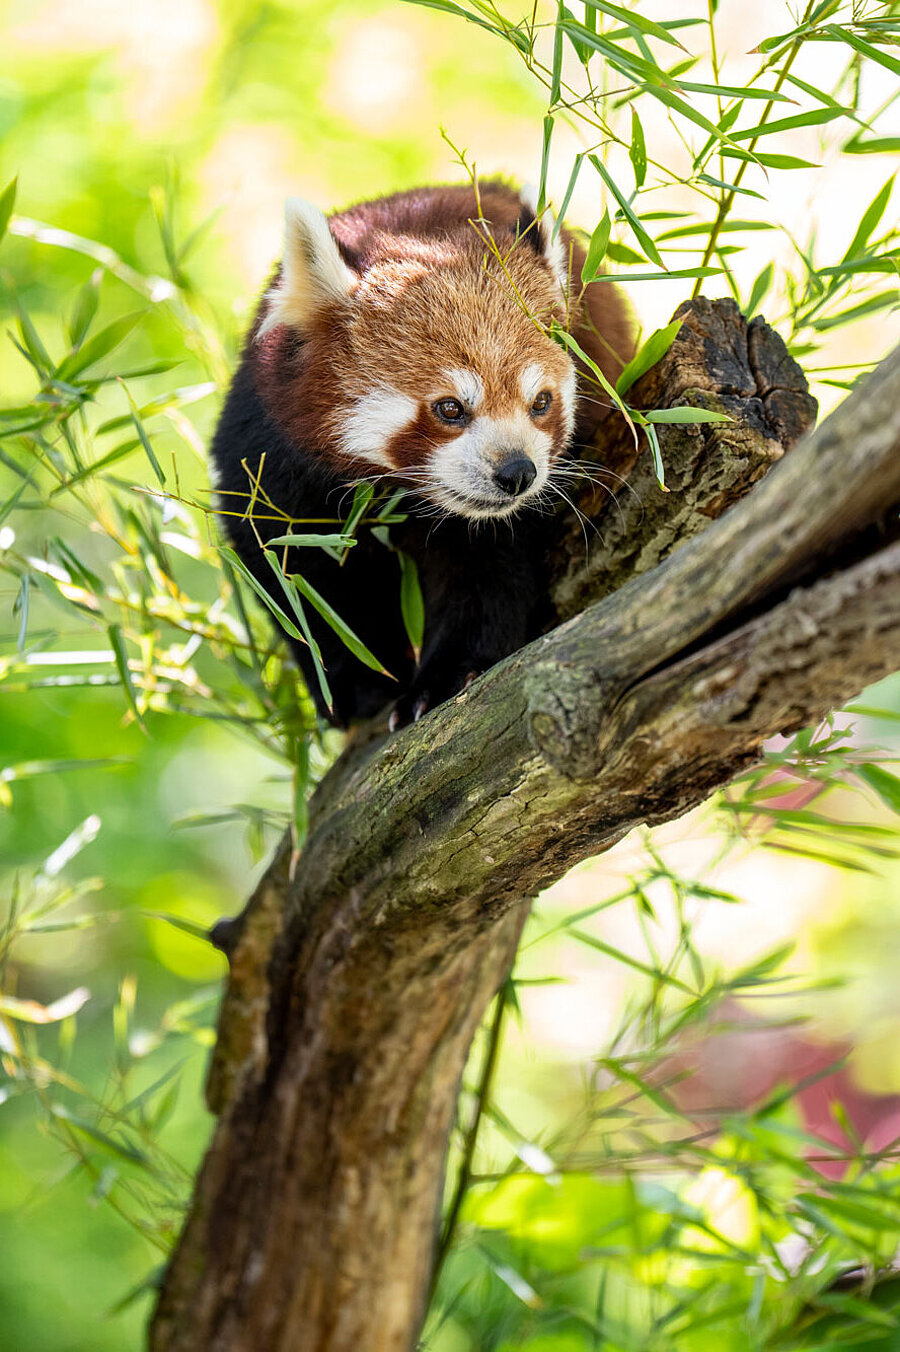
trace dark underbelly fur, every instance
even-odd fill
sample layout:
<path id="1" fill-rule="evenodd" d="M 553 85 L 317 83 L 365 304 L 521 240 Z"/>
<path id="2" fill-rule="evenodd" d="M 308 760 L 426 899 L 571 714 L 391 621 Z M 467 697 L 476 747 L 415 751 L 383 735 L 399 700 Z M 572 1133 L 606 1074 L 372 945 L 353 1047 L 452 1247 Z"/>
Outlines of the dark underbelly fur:
<path id="1" fill-rule="evenodd" d="M 459 692 L 473 673 L 479 674 L 538 634 L 545 620 L 546 594 L 544 567 L 551 517 L 540 510 L 523 511 L 512 520 L 472 522 L 456 517 L 417 517 L 413 499 L 406 523 L 391 527 L 391 541 L 415 560 L 423 593 L 426 619 L 421 661 L 416 667 L 401 617 L 399 560 L 363 528 L 342 566 L 315 547 L 289 550 L 288 572 L 303 573 L 397 680 L 389 680 L 360 663 L 309 605 L 304 608 L 322 655 L 334 701 L 333 713 L 326 709 L 306 645 L 288 638 L 321 714 L 343 728 L 395 703 L 401 725 Z M 261 485 L 272 502 L 298 523 L 308 518 L 336 518 L 349 507 L 350 491 L 338 476 L 288 443 L 265 412 L 245 360 L 234 378 L 211 446 L 219 491 L 244 497 L 223 496 L 222 503 L 230 512 L 245 507 L 250 484 L 242 460 L 255 471 L 265 452 Z M 284 598 L 248 521 L 223 516 L 224 529 L 244 563 L 283 608 Z M 255 527 L 262 539 L 287 533 L 284 522 L 258 519 L 268 509 L 262 504 L 256 508 Z M 297 531 L 335 532 L 337 524 L 297 525 Z"/>

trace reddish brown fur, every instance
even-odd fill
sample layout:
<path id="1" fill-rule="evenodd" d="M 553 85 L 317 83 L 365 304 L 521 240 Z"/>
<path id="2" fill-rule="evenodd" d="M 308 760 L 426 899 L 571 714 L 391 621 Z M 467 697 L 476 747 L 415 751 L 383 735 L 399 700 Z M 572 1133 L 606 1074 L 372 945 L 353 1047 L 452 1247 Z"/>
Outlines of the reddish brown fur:
<path id="1" fill-rule="evenodd" d="M 388 455 L 399 470 L 420 464 L 431 446 L 453 435 L 428 412 L 427 401 L 449 393 L 443 372 L 455 366 L 478 370 L 491 392 L 493 414 L 521 403 L 518 375 L 533 360 L 561 380 L 569 364 L 564 351 L 539 328 L 553 319 L 566 323 L 566 304 L 540 251 L 536 225 L 514 189 L 492 180 L 479 186 L 482 212 L 506 265 L 492 256 L 474 224 L 478 209 L 472 186 L 423 189 L 361 204 L 330 217 L 330 227 L 350 267 L 362 277 L 349 301 L 326 306 L 311 322 L 301 339 L 284 325 L 272 328 L 256 340 L 257 379 L 267 404 L 292 442 L 333 461 L 340 424 L 354 400 L 385 383 L 424 404 L 414 426 L 392 440 Z M 578 315 L 568 314 L 570 332 L 612 382 L 632 353 L 631 326 L 622 297 L 611 283 L 595 283 L 587 288 Z M 579 401 L 577 436 L 587 440 L 607 411 L 600 403 Z M 579 295 L 583 251 L 567 232 L 562 232 L 571 261 L 570 310 Z M 594 399 L 607 400 L 592 378 L 579 371 L 579 389 Z M 547 414 L 547 430 L 560 435 L 559 408 Z M 342 455 L 340 469 L 353 474 L 354 466 Z M 535 325 L 514 293 L 540 322 Z M 358 464 L 358 473 L 371 473 L 371 465 Z M 527 226 L 525 238 L 515 238 Z"/>

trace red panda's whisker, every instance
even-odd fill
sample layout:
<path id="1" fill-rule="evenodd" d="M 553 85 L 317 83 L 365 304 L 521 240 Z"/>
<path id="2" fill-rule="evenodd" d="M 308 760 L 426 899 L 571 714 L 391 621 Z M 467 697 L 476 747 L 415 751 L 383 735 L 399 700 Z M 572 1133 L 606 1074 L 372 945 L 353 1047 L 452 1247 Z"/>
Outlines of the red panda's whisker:
<path id="1" fill-rule="evenodd" d="M 617 500 L 616 494 L 604 480 L 602 476 L 607 476 L 617 481 L 633 496 L 640 506 L 643 513 L 643 504 L 638 493 L 626 478 L 605 466 L 593 465 L 589 467 L 582 461 L 572 461 L 554 468 L 554 473 L 558 471 L 562 472 L 572 479 L 583 478 L 590 482 L 607 489 L 612 497 Z"/>
<path id="2" fill-rule="evenodd" d="M 585 543 L 586 552 L 590 551 L 587 531 L 588 526 L 603 544 L 603 536 L 593 521 L 585 515 L 559 486 L 548 480 L 547 486 L 561 498 L 575 514 L 581 525 Z"/>

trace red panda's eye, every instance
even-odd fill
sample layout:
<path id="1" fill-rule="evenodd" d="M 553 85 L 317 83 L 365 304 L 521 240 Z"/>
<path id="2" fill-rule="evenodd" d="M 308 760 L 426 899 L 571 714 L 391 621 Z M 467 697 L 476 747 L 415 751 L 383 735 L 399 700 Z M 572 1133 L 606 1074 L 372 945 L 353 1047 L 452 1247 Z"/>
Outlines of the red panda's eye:
<path id="1" fill-rule="evenodd" d="M 443 421 L 450 422 L 457 422 L 465 418 L 465 410 L 460 401 L 452 398 L 447 398 L 437 401 L 433 406 L 434 410 Z"/>
<path id="2" fill-rule="evenodd" d="M 532 413 L 539 414 L 544 413 L 549 407 L 552 401 L 552 394 L 548 391 L 542 391 L 537 395 L 532 404 L 531 409 Z"/>

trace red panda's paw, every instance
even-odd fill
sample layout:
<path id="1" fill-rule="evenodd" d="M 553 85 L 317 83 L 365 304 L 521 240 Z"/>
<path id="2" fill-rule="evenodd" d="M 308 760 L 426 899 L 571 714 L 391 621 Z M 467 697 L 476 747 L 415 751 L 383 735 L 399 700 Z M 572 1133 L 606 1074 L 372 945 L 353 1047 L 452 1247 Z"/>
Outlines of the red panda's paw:
<path id="1" fill-rule="evenodd" d="M 398 700 L 391 712 L 388 725 L 390 732 L 395 732 L 419 720 L 430 707 L 430 695 L 426 690 L 417 694 L 413 692 Z"/>
<path id="2" fill-rule="evenodd" d="M 468 670 L 464 675 L 438 694 L 430 689 L 425 689 L 418 683 L 403 697 L 396 703 L 389 717 L 389 730 L 393 732 L 418 721 L 426 713 L 460 693 L 466 692 L 481 673 L 477 670 Z"/>

